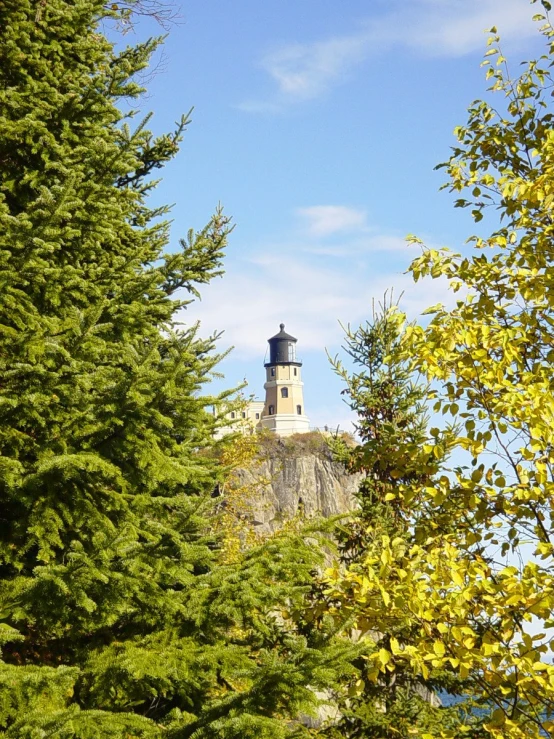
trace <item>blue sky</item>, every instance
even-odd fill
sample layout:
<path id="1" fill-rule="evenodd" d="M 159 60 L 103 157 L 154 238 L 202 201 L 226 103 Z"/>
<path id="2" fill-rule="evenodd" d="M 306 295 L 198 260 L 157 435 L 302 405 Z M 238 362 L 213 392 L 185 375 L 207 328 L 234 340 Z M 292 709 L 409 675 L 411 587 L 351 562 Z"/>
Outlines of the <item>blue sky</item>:
<path id="1" fill-rule="evenodd" d="M 154 112 L 154 131 L 169 129 L 180 114 L 195 108 L 179 157 L 166 168 L 155 200 L 174 203 L 172 235 L 174 243 L 191 227 L 201 228 L 220 201 L 236 223 L 227 254 L 225 276 L 203 290 L 202 301 L 188 309 L 184 321 L 201 320 L 203 333 L 224 330 L 220 348 L 236 347 L 222 365 L 226 387 L 247 378 L 250 391 L 263 398 L 263 363 L 267 339 L 277 331 L 281 320 L 298 340 L 298 352 L 304 363 L 305 407 L 313 425 L 349 426 L 351 415 L 340 397 L 341 383 L 333 374 L 324 351 L 340 352 L 342 331 L 338 321 L 355 326 L 371 315 L 372 299 L 380 300 L 386 288 L 405 295 L 400 305 L 414 318 L 429 305 L 449 299 L 444 285 L 433 281 L 415 285 L 404 272 L 417 252 L 405 245 L 405 235 L 415 233 L 430 245 L 446 245 L 458 250 L 476 229 L 468 212 L 452 209 L 453 197 L 439 190 L 445 174 L 432 168 L 448 157 L 455 126 L 465 123 L 468 103 L 487 94 L 483 70 L 479 67 L 488 37 L 484 30 L 496 24 L 512 67 L 541 52 L 541 41 L 530 18 L 541 9 L 525 0 L 302 0 L 291 2 L 270 0 L 183 0 L 178 24 L 171 28 L 164 47 L 146 81 L 149 91 L 141 106 Z M 154 24 L 143 22 L 136 34 L 160 33 Z M 478 225 L 485 234 L 495 225 L 486 219 Z"/>

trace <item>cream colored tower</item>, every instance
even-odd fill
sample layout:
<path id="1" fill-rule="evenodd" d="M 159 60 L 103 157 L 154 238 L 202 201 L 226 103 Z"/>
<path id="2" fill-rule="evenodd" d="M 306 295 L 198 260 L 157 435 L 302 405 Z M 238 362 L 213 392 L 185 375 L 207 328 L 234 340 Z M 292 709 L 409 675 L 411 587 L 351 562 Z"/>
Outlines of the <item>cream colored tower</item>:
<path id="1" fill-rule="evenodd" d="M 280 332 L 268 340 L 270 351 L 269 362 L 265 363 L 266 373 L 266 382 L 264 386 L 266 393 L 265 403 L 261 421 L 262 426 L 273 431 L 282 437 L 297 433 L 304 433 L 309 431 L 309 421 L 304 412 L 303 385 L 301 373 L 302 363 L 296 359 L 296 347 L 297 339 L 285 332 L 283 322 L 280 326 Z"/>

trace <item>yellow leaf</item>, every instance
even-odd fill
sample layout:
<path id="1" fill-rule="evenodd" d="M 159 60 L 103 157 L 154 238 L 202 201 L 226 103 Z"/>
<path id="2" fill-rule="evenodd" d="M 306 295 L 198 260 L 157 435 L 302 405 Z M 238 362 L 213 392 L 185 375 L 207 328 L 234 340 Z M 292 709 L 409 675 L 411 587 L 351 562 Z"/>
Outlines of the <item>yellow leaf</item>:
<path id="1" fill-rule="evenodd" d="M 435 641 L 433 647 L 434 652 L 437 656 L 441 658 L 444 657 L 445 653 L 445 646 L 443 642 L 439 641 Z"/>

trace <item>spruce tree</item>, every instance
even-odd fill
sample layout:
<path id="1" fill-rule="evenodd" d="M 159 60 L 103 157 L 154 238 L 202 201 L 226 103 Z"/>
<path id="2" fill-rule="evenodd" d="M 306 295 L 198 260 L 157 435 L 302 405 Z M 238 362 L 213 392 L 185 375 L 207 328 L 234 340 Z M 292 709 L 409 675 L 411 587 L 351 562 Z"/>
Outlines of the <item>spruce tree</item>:
<path id="1" fill-rule="evenodd" d="M 417 526 L 409 502 L 398 503 L 398 489 L 417 489 L 430 484 L 448 453 L 450 431 L 445 432 L 441 445 L 429 449 L 428 420 L 426 404 L 429 389 L 418 381 L 404 355 L 405 318 L 393 301 L 385 296 L 383 303 L 373 311 L 372 319 L 355 330 L 347 329 L 345 350 L 354 367 L 348 369 L 338 357 L 332 359 L 333 368 L 346 384 L 345 393 L 348 404 L 357 414 L 356 429 L 360 444 L 351 446 L 336 438 L 331 446 L 350 471 L 363 475 L 357 494 L 358 509 L 349 521 L 338 524 L 336 534 L 340 549 L 338 570 L 362 584 L 367 566 L 377 569 L 388 562 L 383 558 L 384 543 L 394 541 L 396 546 L 409 548 L 415 540 Z M 326 603 L 323 612 L 333 613 L 338 624 L 345 624 L 365 647 L 354 663 L 358 673 L 350 679 L 347 699 L 340 705 L 342 716 L 338 725 L 329 727 L 324 734 L 330 738 L 371 739 L 408 738 L 458 725 L 458 710 L 442 708 L 436 696 L 440 691 L 463 692 L 463 685 L 449 670 L 431 670 L 425 678 L 409 668 L 386 669 L 394 645 L 402 645 L 411 638 L 408 620 L 398 619 L 386 629 L 361 609 L 342 608 L 333 587 L 326 582 L 315 602 Z M 380 596 L 390 604 L 388 593 L 384 589 Z"/>
<path id="2" fill-rule="evenodd" d="M 100 31 L 102 18 L 119 13 L 116 3 L 106 12 L 102 0 L 5 0 L 0 6 L 0 595 L 1 604 L 0 729 L 5 737 L 282 737 L 304 733 L 295 716 L 316 706 L 315 690 L 333 682 L 346 649 L 321 633 L 306 637 L 281 614 L 283 607 L 300 608 L 318 555 L 303 535 L 276 537 L 230 564 L 218 561 L 218 544 L 207 521 L 212 493 L 223 472 L 212 449 L 213 419 L 207 406 L 217 400 L 202 393 L 218 360 L 213 339 L 201 339 L 196 326 L 181 326 L 177 315 L 202 285 L 219 273 L 230 222 L 219 210 L 197 234 L 191 231 L 176 250 L 165 252 L 170 240 L 167 208 L 147 205 L 155 171 L 176 154 L 187 121 L 183 119 L 173 133 L 155 137 L 120 110 L 142 92 L 134 77 L 146 66 L 157 39 L 117 52 Z"/>

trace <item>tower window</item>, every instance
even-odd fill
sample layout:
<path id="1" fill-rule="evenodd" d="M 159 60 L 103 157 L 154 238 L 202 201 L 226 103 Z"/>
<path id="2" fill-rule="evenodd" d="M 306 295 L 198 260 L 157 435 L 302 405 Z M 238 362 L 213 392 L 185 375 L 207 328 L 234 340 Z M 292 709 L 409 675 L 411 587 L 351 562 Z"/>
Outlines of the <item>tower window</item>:
<path id="1" fill-rule="evenodd" d="M 294 367 L 294 376 L 297 376 L 297 369 L 298 368 Z"/>
<path id="2" fill-rule="evenodd" d="M 246 412 L 242 412 L 242 418 L 245 419 L 246 417 Z"/>
<path id="3" fill-rule="evenodd" d="M 258 420 L 260 419 L 260 413 L 256 412 L 258 413 L 255 413 L 255 417 L 257 421 Z"/>
<path id="4" fill-rule="evenodd" d="M 281 397 L 284 398 L 288 398 L 288 388 L 286 387 L 282 387 L 281 390 Z"/>
<path id="5" fill-rule="evenodd" d="M 297 405 L 296 407 L 298 416 L 299 415 L 302 415 L 302 407 L 301 405 Z"/>
<path id="6" fill-rule="evenodd" d="M 271 376 L 274 377 L 275 377 L 275 367 L 272 367 L 271 370 Z"/>
<path id="7" fill-rule="evenodd" d="M 274 407 L 273 405 L 269 405 L 269 410 L 268 408 L 269 414 L 270 415 L 274 415 Z"/>

